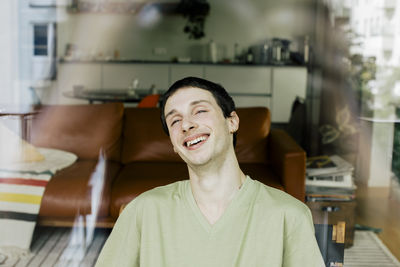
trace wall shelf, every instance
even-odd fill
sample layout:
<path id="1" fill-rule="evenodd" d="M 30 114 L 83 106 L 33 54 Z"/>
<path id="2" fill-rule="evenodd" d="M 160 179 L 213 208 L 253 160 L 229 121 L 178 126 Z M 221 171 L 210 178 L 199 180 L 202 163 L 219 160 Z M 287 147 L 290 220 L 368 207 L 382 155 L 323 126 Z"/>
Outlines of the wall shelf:
<path id="1" fill-rule="evenodd" d="M 88 13 L 111 14 L 138 14 L 143 8 L 151 6 L 159 10 L 160 13 L 165 14 L 177 14 L 178 2 L 164 2 L 134 1 L 117 2 L 97 1 L 96 2 L 90 1 L 74 1 L 74 3 L 67 8 L 70 13 Z"/>

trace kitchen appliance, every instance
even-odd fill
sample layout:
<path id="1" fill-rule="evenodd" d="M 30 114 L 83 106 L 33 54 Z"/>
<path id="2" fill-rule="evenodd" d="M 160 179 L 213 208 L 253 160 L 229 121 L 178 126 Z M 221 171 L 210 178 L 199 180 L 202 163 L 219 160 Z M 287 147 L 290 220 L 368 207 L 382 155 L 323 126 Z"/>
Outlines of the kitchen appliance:
<path id="1" fill-rule="evenodd" d="M 251 46 L 251 50 L 254 56 L 254 64 L 274 64 L 278 65 L 290 63 L 290 45 L 291 41 L 286 39 L 274 38 L 272 39 L 267 39 L 260 43 L 256 45 Z"/>
<path id="2" fill-rule="evenodd" d="M 271 63 L 279 65 L 280 64 L 284 64 L 289 62 L 290 60 L 290 50 L 289 45 L 290 47 L 290 41 L 286 39 L 274 38 L 272 39 L 271 56 Z"/>
<path id="3" fill-rule="evenodd" d="M 258 44 L 250 47 L 254 57 L 254 63 L 257 64 L 268 64 L 270 63 L 271 55 L 270 57 L 271 51 L 271 44 L 270 40 L 266 40 Z"/>

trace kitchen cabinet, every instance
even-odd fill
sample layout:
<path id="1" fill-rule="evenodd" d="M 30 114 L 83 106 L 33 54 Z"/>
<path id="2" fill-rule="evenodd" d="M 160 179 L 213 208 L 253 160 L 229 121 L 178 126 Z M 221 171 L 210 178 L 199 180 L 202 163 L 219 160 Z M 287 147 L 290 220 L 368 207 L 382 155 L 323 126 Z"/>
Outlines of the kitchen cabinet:
<path id="1" fill-rule="evenodd" d="M 266 107 L 270 108 L 271 106 L 271 97 L 263 96 L 249 96 L 245 95 L 231 94 L 232 97 L 235 103 L 236 108 L 237 107 Z"/>
<path id="2" fill-rule="evenodd" d="M 291 109 L 294 100 L 298 97 L 305 99 L 306 95 L 307 75 L 307 71 L 306 68 L 292 67 L 277 67 L 272 69 L 272 96 L 273 100 L 271 110 L 271 120 L 274 122 L 280 122 L 284 123 L 289 121 L 290 117 Z"/>
<path id="3" fill-rule="evenodd" d="M 136 79 L 139 81 L 138 88 L 143 89 L 150 88 L 153 84 L 155 89 L 167 90 L 169 83 L 169 69 L 167 64 L 114 64 L 110 63 L 108 64 L 103 64 L 102 73 L 103 78 L 102 83 L 103 88 L 108 89 L 122 89 L 127 88 L 131 85 L 133 80 Z"/>
<path id="4" fill-rule="evenodd" d="M 273 66 L 235 65 L 197 64 L 153 63 L 125 63 L 104 62 L 94 63 L 76 63 L 60 63 L 59 81 L 62 91 L 71 91 L 74 84 L 82 84 L 85 88 L 104 89 L 127 89 L 135 78 L 139 81 L 138 88 L 146 89 L 154 85 L 156 90 L 163 91 L 167 90 L 172 83 L 187 76 L 192 76 L 204 78 L 220 84 L 230 93 L 237 107 L 260 106 L 268 107 L 271 111 L 271 120 L 275 123 L 285 123 L 289 122 L 292 104 L 296 97 L 306 98 L 307 69 L 303 67 Z M 69 100 L 70 103 L 77 100 Z"/>
<path id="5" fill-rule="evenodd" d="M 222 84 L 227 91 L 231 93 L 246 94 L 257 94 L 266 96 L 270 96 L 271 90 L 271 86 L 270 82 L 271 78 L 271 67 L 257 66 L 214 66 L 210 65 L 205 67 L 205 78 L 214 82 Z"/>
<path id="6" fill-rule="evenodd" d="M 269 66 L 205 66 L 205 78 L 214 81 L 221 83 L 233 97 L 238 107 L 249 106 L 266 106 L 270 108 L 271 112 L 271 121 L 277 123 L 285 123 L 289 122 L 292 105 L 297 96 L 305 100 L 306 95 L 307 75 L 307 69 L 304 67 L 291 67 L 281 66 L 277 67 Z"/>
<path id="7" fill-rule="evenodd" d="M 234 100 L 237 107 L 260 106 L 265 106 L 270 108 L 271 104 L 271 67 L 259 66 L 205 66 L 205 78 L 220 84 L 229 92 Z"/>
<path id="8" fill-rule="evenodd" d="M 57 93 L 57 100 L 53 102 L 55 102 L 58 104 L 78 104 L 87 103 L 87 101 L 74 99 L 63 96 L 63 93 L 67 91 L 72 91 L 74 85 L 81 85 L 85 88 L 92 88 L 97 89 L 101 88 L 101 83 L 102 79 L 101 70 L 102 66 L 99 64 L 78 63 L 76 64 L 59 64 L 58 68 Z"/>

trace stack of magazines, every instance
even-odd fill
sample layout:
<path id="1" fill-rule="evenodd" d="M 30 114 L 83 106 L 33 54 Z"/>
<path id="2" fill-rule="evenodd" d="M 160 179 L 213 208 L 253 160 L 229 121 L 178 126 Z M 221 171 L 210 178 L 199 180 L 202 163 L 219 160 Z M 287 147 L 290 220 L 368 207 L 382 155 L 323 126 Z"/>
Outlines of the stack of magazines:
<path id="1" fill-rule="evenodd" d="M 355 191 L 356 187 L 353 178 L 353 173 L 354 167 L 348 162 L 337 155 L 330 156 L 325 156 L 311 157 L 307 159 L 306 178 L 306 201 L 352 201 L 355 197 Z"/>

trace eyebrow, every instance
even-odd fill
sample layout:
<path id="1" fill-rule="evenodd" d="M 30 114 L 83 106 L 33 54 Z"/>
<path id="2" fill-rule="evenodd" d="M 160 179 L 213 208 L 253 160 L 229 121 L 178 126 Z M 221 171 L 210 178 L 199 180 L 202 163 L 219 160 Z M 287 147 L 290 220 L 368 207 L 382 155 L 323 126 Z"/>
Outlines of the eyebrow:
<path id="1" fill-rule="evenodd" d="M 198 104 L 203 103 L 203 102 L 211 104 L 211 102 L 207 100 L 197 100 L 192 102 L 191 101 L 190 106 L 194 106 Z M 165 116 L 165 118 L 166 120 L 168 116 L 172 115 L 177 112 L 174 108 L 173 110 L 169 111 Z"/>
<path id="2" fill-rule="evenodd" d="M 174 109 L 172 110 L 165 115 L 165 119 L 166 121 L 167 117 L 175 113 L 177 111 Z"/>

